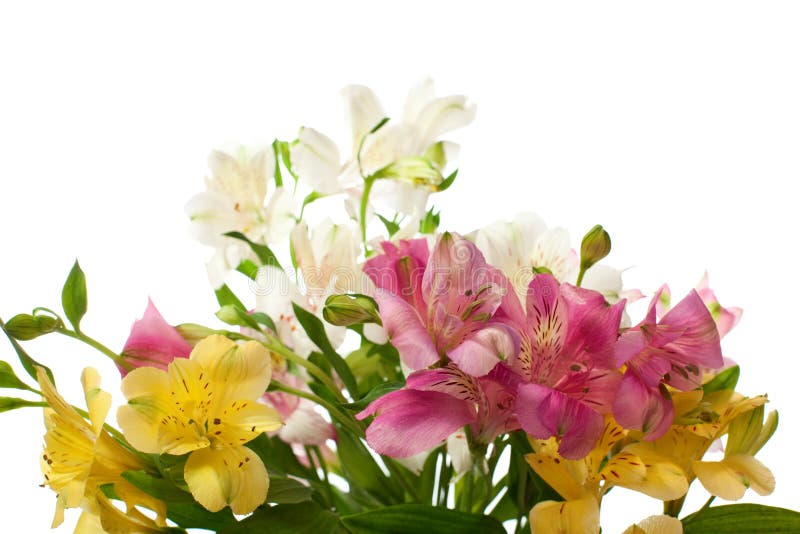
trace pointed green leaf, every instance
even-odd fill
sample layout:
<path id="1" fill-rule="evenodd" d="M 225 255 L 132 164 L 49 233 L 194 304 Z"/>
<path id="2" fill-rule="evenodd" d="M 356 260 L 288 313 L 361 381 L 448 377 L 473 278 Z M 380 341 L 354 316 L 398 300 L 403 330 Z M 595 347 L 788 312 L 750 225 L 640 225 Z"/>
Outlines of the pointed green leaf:
<path id="1" fill-rule="evenodd" d="M 227 285 L 223 284 L 221 287 L 215 290 L 215 294 L 217 299 L 220 306 L 223 307 L 227 305 L 234 305 L 238 307 L 243 310 L 247 309 L 238 298 L 230 289 Z"/>
<path id="2" fill-rule="evenodd" d="M 85 275 L 81 269 L 77 260 L 76 260 L 67 278 L 62 290 L 62 306 L 66 316 L 76 332 L 80 332 L 79 325 L 81 320 L 87 310 L 87 295 Z"/>
<path id="3" fill-rule="evenodd" d="M 723 390 L 735 390 L 740 374 L 740 369 L 738 365 L 735 365 L 719 373 L 711 380 L 702 386 L 705 394 L 707 394 Z"/>
<path id="4" fill-rule="evenodd" d="M 262 265 L 270 265 L 281 268 L 280 264 L 275 255 L 267 245 L 255 243 L 243 234 L 240 232 L 228 232 L 222 235 L 242 241 L 248 244 L 251 249 L 259 259 Z"/>
<path id="5" fill-rule="evenodd" d="M 395 222 L 390 220 L 379 214 L 376 214 L 381 222 L 383 223 L 388 233 L 389 237 L 394 236 L 400 229 L 400 225 Z"/>
<path id="6" fill-rule="evenodd" d="M 295 303 L 292 303 L 295 315 L 308 336 L 317 346 L 321 350 L 341 379 L 353 399 L 360 398 L 358 391 L 357 384 L 351 370 L 345 361 L 336 351 L 331 344 L 325 332 L 323 324 L 319 318 Z"/>
<path id="7" fill-rule="evenodd" d="M 276 187 L 282 187 L 283 183 L 282 177 L 280 169 L 280 141 L 277 139 L 275 139 L 272 144 L 275 162 L 273 175 Z"/>
<path id="8" fill-rule="evenodd" d="M 403 504 L 373 510 L 340 518 L 342 522 L 353 534 L 387 534 L 391 533 L 400 534 L 457 534 L 470 533 L 493 534 L 505 534 L 505 530 L 500 522 L 489 516 L 473 514 L 422 504 Z"/>
<path id="9" fill-rule="evenodd" d="M 688 516 L 682 520 L 685 534 L 704 534 L 739 533 L 758 534 L 795 533 L 800 532 L 800 512 L 780 508 L 754 504 L 735 504 L 707 508 Z"/>
<path id="10" fill-rule="evenodd" d="M 377 385 L 368 392 L 364 397 L 357 401 L 352 403 L 346 404 L 344 406 L 351 410 L 360 411 L 364 409 L 373 401 L 393 391 L 400 389 L 404 386 L 404 383 L 395 381 L 388 381 Z"/>
<path id="11" fill-rule="evenodd" d="M 33 389 L 19 379 L 14 372 L 11 366 L 7 362 L 0 360 L 0 388 L 20 389 L 24 390 L 33 391 Z"/>
<path id="12" fill-rule="evenodd" d="M 451 187 L 457 176 L 459 170 L 455 170 L 448 176 L 438 185 L 437 190 L 439 192 L 445 191 Z"/>
<path id="13" fill-rule="evenodd" d="M 434 234 L 438 228 L 440 223 L 440 212 L 435 212 L 433 207 L 426 213 L 424 218 L 420 220 L 419 232 L 422 234 Z"/>
<path id="14" fill-rule="evenodd" d="M 29 401 L 24 399 L 7 397 L 0 397 L 0 413 L 24 407 L 48 407 L 48 403 L 44 402 Z"/>

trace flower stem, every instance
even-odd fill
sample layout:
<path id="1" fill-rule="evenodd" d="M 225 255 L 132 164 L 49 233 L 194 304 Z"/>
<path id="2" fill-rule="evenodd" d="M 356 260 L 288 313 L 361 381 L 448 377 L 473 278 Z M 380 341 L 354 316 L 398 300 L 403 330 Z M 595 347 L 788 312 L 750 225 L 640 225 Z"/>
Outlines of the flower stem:
<path id="1" fill-rule="evenodd" d="M 121 356 L 108 348 L 96 340 L 88 336 L 82 332 L 77 332 L 63 328 L 58 328 L 56 332 L 81 341 L 86 344 L 92 347 L 111 359 L 117 365 L 127 371 L 131 371 L 135 368 Z"/>
<path id="2" fill-rule="evenodd" d="M 327 387 L 339 402 L 347 402 L 340 390 L 329 376 L 321 369 L 309 361 L 299 356 L 289 349 L 278 340 L 269 336 L 267 336 L 268 342 L 262 341 L 260 342 L 271 351 L 282 356 L 293 363 L 304 368 Z"/>
<path id="3" fill-rule="evenodd" d="M 272 380 L 270 384 L 270 389 L 276 390 L 310 400 L 327 409 L 331 416 L 338 421 L 355 435 L 359 437 L 364 437 L 364 430 L 352 417 L 340 408 L 329 402 L 311 393 L 293 388 L 276 380 Z"/>
<path id="4" fill-rule="evenodd" d="M 364 179 L 364 187 L 361 199 L 359 217 L 359 221 L 361 232 L 362 243 L 364 248 L 365 255 L 367 255 L 368 251 L 366 236 L 366 220 L 368 204 L 368 200 L 371 189 L 375 180 L 375 176 L 369 176 Z"/>

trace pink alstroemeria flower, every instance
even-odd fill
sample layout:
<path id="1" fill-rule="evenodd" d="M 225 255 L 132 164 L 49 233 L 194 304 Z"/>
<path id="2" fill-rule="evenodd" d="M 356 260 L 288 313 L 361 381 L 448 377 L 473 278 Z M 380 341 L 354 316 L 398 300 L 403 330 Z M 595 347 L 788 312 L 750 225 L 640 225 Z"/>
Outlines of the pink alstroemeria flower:
<path id="1" fill-rule="evenodd" d="M 377 288 L 375 297 L 385 329 L 405 365 L 412 370 L 421 370 L 448 359 L 456 363 L 463 372 L 476 377 L 484 376 L 501 360 L 515 355 L 519 348 L 519 341 L 512 328 L 492 319 L 507 291 L 508 281 L 498 270 L 488 265 L 481 253 L 474 244 L 454 233 L 446 233 L 440 236 L 427 262 L 420 285 L 412 275 L 410 283 L 403 286 L 413 290 L 412 295 L 398 295 L 389 288 Z M 402 258 L 413 258 L 407 263 L 414 264 L 414 256 L 406 255 L 397 261 L 372 259 L 367 266 L 367 274 L 378 284 L 384 277 L 380 269 L 382 260 L 388 272 L 400 272 Z"/>
<path id="2" fill-rule="evenodd" d="M 366 262 L 363 268 L 364 273 L 372 280 L 376 288 L 400 297 L 413 307 L 422 317 L 426 312 L 426 306 L 422 296 L 422 280 L 429 257 L 428 243 L 427 239 L 421 238 L 409 240 L 402 240 L 397 244 L 387 241 L 380 243 L 384 253 L 372 258 Z"/>
<path id="3" fill-rule="evenodd" d="M 661 298 L 661 290 L 656 294 L 650 304 L 646 317 L 640 324 L 621 334 L 615 349 L 616 366 L 627 365 L 613 408 L 614 417 L 625 428 L 644 431 L 644 440 L 654 440 L 660 437 L 669 429 L 674 417 L 674 408 L 665 384 L 686 392 L 700 386 L 703 368 L 716 369 L 723 365 L 720 343 L 720 335 L 713 318 L 697 291 L 692 290 L 683 300 L 670 310 L 657 322 L 657 308 Z"/>
<path id="4" fill-rule="evenodd" d="M 740 320 L 743 313 L 742 307 L 731 307 L 725 308 L 719 302 L 716 296 L 709 286 L 709 279 L 707 271 L 701 280 L 695 288 L 711 314 L 717 325 L 719 332 L 720 338 L 724 337 Z"/>
<path id="5" fill-rule="evenodd" d="M 417 371 L 408 376 L 406 388 L 389 393 L 372 402 L 368 407 L 357 415 L 358 420 L 373 415 L 377 415 L 366 431 L 366 439 L 369 445 L 379 453 L 394 457 L 408 457 L 437 446 L 452 434 L 465 426 L 470 425 L 472 443 L 486 445 L 499 435 L 519 428 L 513 413 L 513 394 L 496 378 L 494 370 L 484 377 L 476 378 L 465 373 L 452 363 L 437 369 Z"/>
<path id="6" fill-rule="evenodd" d="M 188 358 L 192 350 L 192 346 L 183 338 L 175 328 L 167 323 L 153 304 L 152 300 L 148 299 L 148 305 L 142 318 L 134 322 L 122 352 L 123 359 L 135 368 L 146 366 L 166 370 L 169 363 L 176 357 Z M 126 370 L 120 367 L 119 369 L 123 377 L 127 374 Z"/>
<path id="7" fill-rule="evenodd" d="M 521 336 L 521 349 L 518 355 L 504 363 L 513 373 L 504 374 L 507 385 L 517 381 L 515 411 L 520 425 L 527 433 L 539 440 L 554 436 L 560 439 L 559 453 L 567 459 L 583 458 L 593 447 L 604 429 L 604 415 L 610 411 L 621 376 L 614 363 L 614 350 L 625 301 L 609 306 L 601 293 L 559 282 L 550 274 L 537 274 L 530 283 L 524 312 L 515 295 L 504 303 L 502 311 L 517 328 Z"/>

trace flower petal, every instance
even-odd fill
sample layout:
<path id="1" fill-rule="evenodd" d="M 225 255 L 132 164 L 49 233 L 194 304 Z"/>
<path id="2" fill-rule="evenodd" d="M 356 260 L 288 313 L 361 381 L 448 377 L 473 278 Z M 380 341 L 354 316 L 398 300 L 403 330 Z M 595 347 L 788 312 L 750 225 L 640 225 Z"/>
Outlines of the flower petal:
<path id="1" fill-rule="evenodd" d="M 577 459 L 582 458 L 591 451 L 604 429 L 604 420 L 603 416 L 576 400 L 556 390 L 535 383 L 527 383 L 519 386 L 516 412 L 520 424 L 525 431 L 537 439 L 546 439 L 554 436 L 560 439 L 559 454 L 568 459 Z"/>
<path id="2" fill-rule="evenodd" d="M 654 515 L 646 518 L 635 525 L 633 525 L 624 531 L 623 534 L 683 534 L 683 526 L 681 521 L 674 517 L 663 515 Z"/>
<path id="3" fill-rule="evenodd" d="M 212 335 L 199 342 L 192 351 L 191 360 L 199 363 L 211 381 L 214 394 L 213 402 L 218 406 L 224 406 L 235 400 L 247 400 L 259 398 L 268 387 L 271 377 L 271 366 L 269 352 L 262 344 L 252 340 L 240 345 L 223 336 Z"/>
<path id="4" fill-rule="evenodd" d="M 644 440 L 654 440 L 659 438 L 668 430 L 674 419 L 674 407 L 665 388 L 649 388 L 632 369 L 627 369 L 623 377 L 613 407 L 614 418 L 625 428 L 644 431 Z"/>
<path id="5" fill-rule="evenodd" d="M 531 511 L 529 517 L 532 534 L 596 534 L 600 532 L 599 515 L 599 504 L 596 498 L 589 493 L 578 500 L 569 500 L 564 502 L 548 501 L 543 501 L 536 504 Z"/>
<path id="6" fill-rule="evenodd" d="M 742 498 L 747 488 L 751 488 L 760 495 L 768 495 L 774 490 L 775 480 L 770 470 L 752 456 L 741 454 L 729 455 L 720 462 L 692 461 L 692 468 L 696 475 L 707 491 L 712 494 L 727 500 L 737 500 Z"/>
<path id="7" fill-rule="evenodd" d="M 375 299 L 379 307 L 379 312 L 386 331 L 392 343 L 397 350 L 404 364 L 414 370 L 425 369 L 439 360 L 439 356 L 428 332 L 423 325 L 422 320 L 412 306 L 397 296 L 387 291 L 380 289 L 376 291 Z"/>
<path id="8" fill-rule="evenodd" d="M 244 444 L 257 437 L 262 433 L 276 430 L 282 427 L 282 422 L 279 413 L 273 408 L 255 401 L 237 400 L 228 405 L 219 407 L 216 413 L 210 414 L 209 420 L 208 433 L 216 446 L 223 445 L 227 447 L 236 447 Z"/>
<path id="9" fill-rule="evenodd" d="M 303 127 L 299 132 L 297 142 L 292 144 L 290 151 L 290 156 L 293 169 L 299 178 L 309 185 L 317 192 L 324 194 L 330 194 L 338 192 L 339 187 L 337 181 L 340 169 L 340 157 L 338 147 L 330 138 L 311 128 Z"/>
<path id="10" fill-rule="evenodd" d="M 472 376 L 479 377 L 488 374 L 499 361 L 514 358 L 520 350 L 520 340 L 515 331 L 504 325 L 498 324 L 490 324 L 466 338 L 456 347 L 448 352 L 448 356 L 466 373 Z"/>
<path id="11" fill-rule="evenodd" d="M 356 415 L 359 420 L 373 414 L 377 415 L 366 431 L 366 438 L 369 445 L 380 454 L 396 457 L 408 457 L 437 445 L 458 429 L 475 421 L 475 413 L 470 403 L 436 391 L 425 391 L 402 389 L 383 396 L 373 402 L 363 411 Z"/>
<path id="12" fill-rule="evenodd" d="M 188 357 L 192 349 L 175 328 L 168 324 L 153 304 L 152 300 L 148 299 L 148 305 L 142 318 L 134 322 L 129 336 L 123 349 L 123 356 L 126 361 L 136 367 L 143 366 L 151 366 L 165 370 L 169 362 L 176 357 Z M 121 369 L 123 376 L 128 372 Z"/>
<path id="13" fill-rule="evenodd" d="M 194 498 L 209 511 L 216 512 L 229 505 L 234 514 L 247 514 L 266 501 L 269 483 L 267 471 L 261 459 L 247 447 L 217 449 L 207 448 L 195 451 L 189 456 L 184 469 L 185 480 Z"/>
<path id="14" fill-rule="evenodd" d="M 684 471 L 666 458 L 653 451 L 648 445 L 641 443 L 634 443 L 626 447 L 609 461 L 600 473 L 601 477 L 610 483 L 640 492 L 663 501 L 675 500 L 685 495 L 688 489 L 688 481 Z"/>

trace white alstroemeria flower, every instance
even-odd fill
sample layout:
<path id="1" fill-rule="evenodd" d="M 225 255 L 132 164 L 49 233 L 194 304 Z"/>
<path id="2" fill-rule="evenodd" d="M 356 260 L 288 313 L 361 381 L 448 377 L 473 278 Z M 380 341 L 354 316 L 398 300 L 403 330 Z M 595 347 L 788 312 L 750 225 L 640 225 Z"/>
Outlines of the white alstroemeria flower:
<path id="1" fill-rule="evenodd" d="M 374 133 L 369 134 L 386 116 L 383 107 L 370 89 L 357 85 L 345 87 L 342 92 L 345 101 L 351 134 L 351 147 L 344 157 L 331 139 L 311 128 L 301 129 L 297 142 L 292 145 L 290 153 L 293 168 L 298 177 L 317 191 L 324 194 L 345 193 L 360 200 L 364 178 L 404 158 L 428 155 L 440 168 L 455 155 L 457 146 L 450 142 L 436 147 L 441 135 L 468 124 L 474 119 L 475 107 L 467 102 L 466 97 L 458 95 L 436 98 L 434 94 L 432 80 L 423 81 L 410 91 L 401 120 L 389 122 Z M 397 212 L 408 214 L 423 210 L 432 189 L 430 185 L 414 184 L 398 178 L 377 180 L 370 199 Z"/>
<path id="2" fill-rule="evenodd" d="M 372 283 L 363 273 L 357 262 L 359 251 L 359 241 L 355 229 L 348 225 L 337 225 L 326 219 L 313 229 L 310 236 L 307 225 L 301 221 L 291 232 L 291 242 L 298 270 L 296 283 L 282 270 L 272 266 L 262 267 L 257 278 L 257 297 L 256 310 L 266 313 L 275 320 L 279 338 L 300 355 L 305 357 L 316 348 L 300 326 L 293 312 L 293 302 L 321 318 L 326 298 L 332 294 L 373 292 Z M 323 322 L 328 336 L 333 346 L 338 347 L 344 339 L 346 329 Z"/>
<path id="3" fill-rule="evenodd" d="M 475 243 L 486 258 L 487 262 L 501 270 L 510 280 L 523 303 L 530 283 L 533 277 L 533 269 L 547 269 L 561 282 L 574 280 L 577 275 L 578 261 L 576 253 L 571 249 L 568 233 L 562 228 L 548 229 L 545 223 L 535 213 L 518 214 L 511 222 L 504 221 L 493 223 L 475 233 Z"/>
<path id="4" fill-rule="evenodd" d="M 279 242 L 287 236 L 294 223 L 295 204 L 290 192 L 281 187 L 272 190 L 267 200 L 275 166 L 274 153 L 270 147 L 252 151 L 240 146 L 234 154 L 219 150 L 212 152 L 207 160 L 212 175 L 206 178 L 207 190 L 194 196 L 188 201 L 185 210 L 191 221 L 191 230 L 196 239 L 205 244 L 215 247 L 216 251 L 208 265 L 210 279 L 215 288 L 221 286 L 228 271 L 236 267 L 241 260 L 250 257 L 252 253 L 246 243 L 223 235 L 229 232 L 240 232 L 255 242 L 267 244 Z"/>
<path id="5" fill-rule="evenodd" d="M 548 269 L 559 282 L 576 283 L 579 266 L 578 254 L 571 247 L 568 232 L 560 228 L 548 229 L 545 223 L 537 215 L 530 213 L 519 214 L 511 221 L 496 222 L 476 232 L 474 238 L 476 244 L 486 258 L 488 263 L 500 269 L 510 280 L 521 301 L 525 303 L 529 284 L 533 277 L 534 269 Z M 624 298 L 630 303 L 643 297 L 639 290 L 623 290 L 621 271 L 603 264 L 596 264 L 586 271 L 581 286 L 602 293 L 611 305 Z M 631 323 L 625 314 L 622 322 Z"/>

